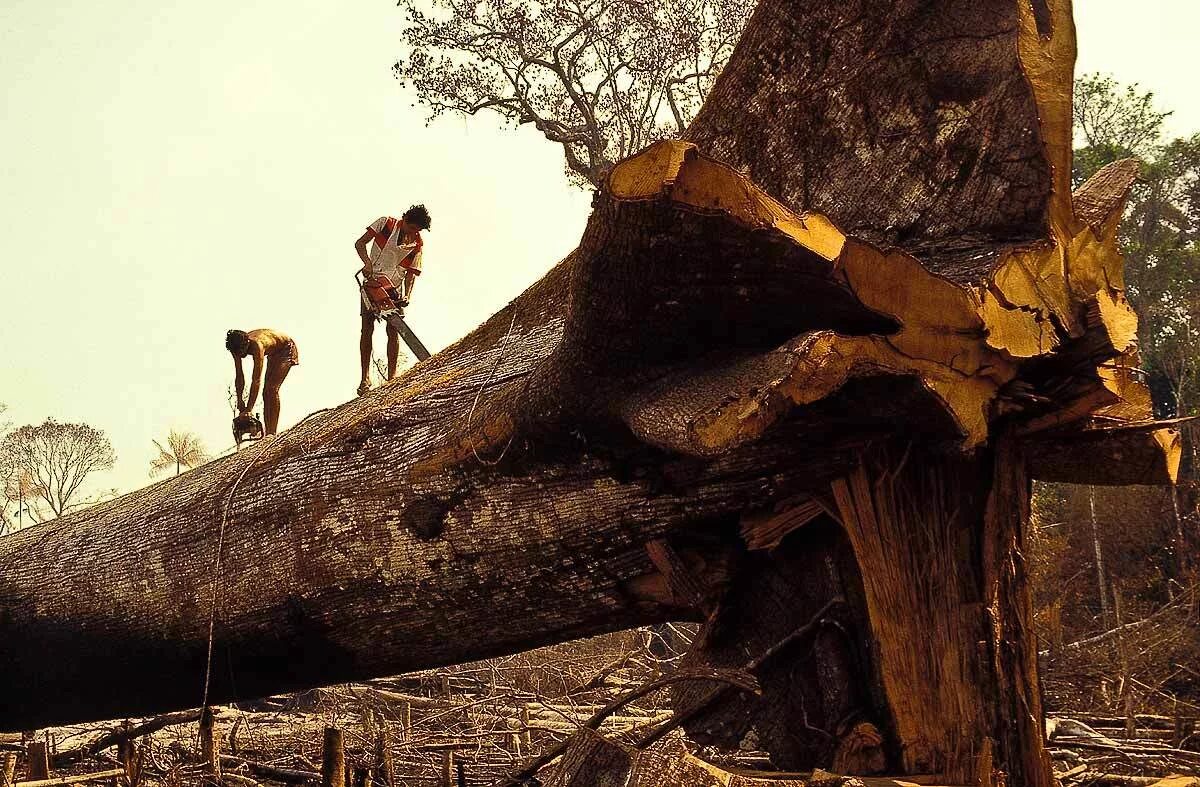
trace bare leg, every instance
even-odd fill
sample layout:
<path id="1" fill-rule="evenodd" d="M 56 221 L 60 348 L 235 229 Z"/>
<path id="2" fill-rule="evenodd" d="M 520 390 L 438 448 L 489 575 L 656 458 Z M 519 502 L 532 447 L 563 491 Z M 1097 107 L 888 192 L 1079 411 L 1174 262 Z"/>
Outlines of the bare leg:
<path id="1" fill-rule="evenodd" d="M 398 364 L 399 344 L 399 333 L 389 324 L 386 329 L 387 337 L 388 380 L 393 380 L 396 376 Z"/>
<path id="2" fill-rule="evenodd" d="M 282 384 L 293 364 L 287 361 L 279 361 L 269 360 L 265 376 L 263 398 L 264 405 L 265 435 L 272 435 L 277 433 L 278 423 L 280 415 L 280 399 L 279 392 Z"/>
<path id="3" fill-rule="evenodd" d="M 362 315 L 361 331 L 359 348 L 360 352 L 362 386 L 360 390 L 360 395 L 364 388 L 369 388 L 374 324 L 374 317 L 370 315 Z"/>

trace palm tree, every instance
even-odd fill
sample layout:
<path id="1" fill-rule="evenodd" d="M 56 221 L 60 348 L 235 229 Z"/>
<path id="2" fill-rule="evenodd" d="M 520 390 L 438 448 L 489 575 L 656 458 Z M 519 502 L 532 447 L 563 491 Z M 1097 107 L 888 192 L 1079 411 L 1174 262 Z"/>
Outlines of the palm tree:
<path id="1" fill-rule="evenodd" d="M 173 429 L 169 433 L 165 448 L 157 439 L 152 441 L 160 454 L 149 463 L 151 476 L 160 474 L 174 466 L 177 476 L 185 469 L 190 469 L 206 462 L 211 458 L 199 437 L 190 431 L 179 432 Z"/>

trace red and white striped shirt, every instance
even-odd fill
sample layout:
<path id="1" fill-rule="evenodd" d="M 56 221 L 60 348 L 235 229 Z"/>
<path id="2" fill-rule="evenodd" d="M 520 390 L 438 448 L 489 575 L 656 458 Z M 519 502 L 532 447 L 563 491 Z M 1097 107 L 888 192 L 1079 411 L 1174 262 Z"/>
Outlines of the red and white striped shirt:
<path id="1" fill-rule="evenodd" d="M 367 228 L 372 236 L 372 242 L 368 251 L 372 275 L 386 275 L 396 286 L 401 282 L 404 273 L 411 272 L 419 276 L 421 271 L 423 242 L 419 233 L 415 235 L 415 240 L 407 242 L 399 228 L 399 223 L 395 218 L 383 216 L 379 218 Z"/>

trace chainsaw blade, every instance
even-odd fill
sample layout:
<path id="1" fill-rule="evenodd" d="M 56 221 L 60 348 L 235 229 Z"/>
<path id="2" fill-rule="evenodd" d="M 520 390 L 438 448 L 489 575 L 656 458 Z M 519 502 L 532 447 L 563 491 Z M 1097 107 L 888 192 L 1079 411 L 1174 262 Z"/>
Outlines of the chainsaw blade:
<path id="1" fill-rule="evenodd" d="M 406 323 L 399 311 L 390 310 L 379 315 L 397 332 L 420 362 L 432 357 L 430 352 Z"/>

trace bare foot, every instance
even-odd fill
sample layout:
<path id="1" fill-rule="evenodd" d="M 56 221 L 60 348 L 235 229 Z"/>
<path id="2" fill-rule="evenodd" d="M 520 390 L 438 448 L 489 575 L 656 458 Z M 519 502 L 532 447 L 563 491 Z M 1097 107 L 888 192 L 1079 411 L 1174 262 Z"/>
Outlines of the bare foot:
<path id="1" fill-rule="evenodd" d="M 361 381 L 356 393 L 361 396 L 367 393 L 371 388 L 371 383 L 369 379 L 365 379 Z"/>

